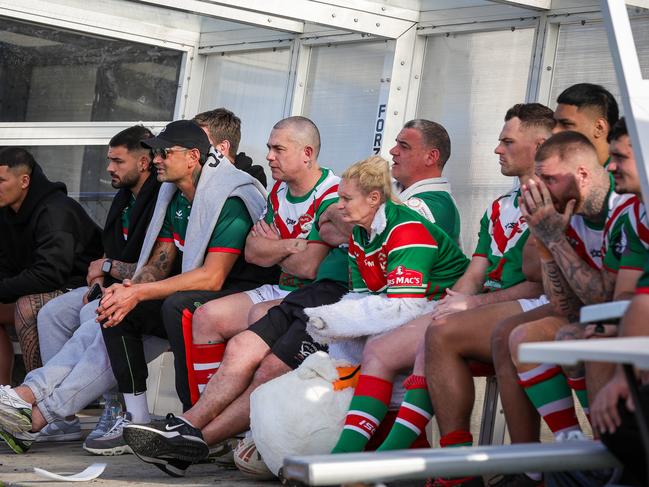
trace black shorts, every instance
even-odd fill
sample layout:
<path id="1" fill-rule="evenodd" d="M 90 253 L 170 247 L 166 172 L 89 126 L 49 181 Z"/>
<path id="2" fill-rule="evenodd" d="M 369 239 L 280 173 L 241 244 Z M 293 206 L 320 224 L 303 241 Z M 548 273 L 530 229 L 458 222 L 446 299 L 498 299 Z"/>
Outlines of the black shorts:
<path id="1" fill-rule="evenodd" d="M 249 330 L 255 333 L 271 348 L 271 352 L 293 369 L 297 368 L 308 355 L 320 350 L 326 351 L 327 347 L 314 341 L 306 331 L 306 323 L 309 319 L 304 312 L 304 308 L 315 307 L 334 303 L 340 300 L 348 291 L 347 287 L 341 283 L 328 280 L 324 280 L 309 284 L 288 294 L 280 304 L 270 309 L 265 316 L 250 326 Z"/>

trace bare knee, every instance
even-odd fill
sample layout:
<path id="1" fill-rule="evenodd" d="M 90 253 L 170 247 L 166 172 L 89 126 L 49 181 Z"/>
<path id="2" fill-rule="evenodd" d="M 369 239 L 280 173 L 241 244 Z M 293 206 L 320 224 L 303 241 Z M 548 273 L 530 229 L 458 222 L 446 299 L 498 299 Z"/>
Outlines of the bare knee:
<path id="1" fill-rule="evenodd" d="M 225 350 L 224 363 L 237 363 L 243 365 L 246 369 L 251 368 L 257 368 L 268 352 L 268 347 L 260 341 L 257 335 L 249 331 L 245 331 L 232 337 L 227 343 Z"/>
<path id="2" fill-rule="evenodd" d="M 583 338 L 583 330 L 578 325 L 572 324 L 562 325 L 558 330 L 555 335 L 555 340 L 559 341 L 563 341 L 579 339 Z"/>
<path id="3" fill-rule="evenodd" d="M 511 356 L 510 351 L 509 340 L 512 329 L 512 325 L 508 320 L 504 320 L 495 327 L 491 337 L 491 343 L 492 357 L 495 365 L 505 363 L 509 361 Z"/>
<path id="4" fill-rule="evenodd" d="M 431 325 L 428 326 L 425 333 L 425 338 L 426 350 L 438 350 L 445 349 L 447 345 L 449 345 L 453 342 L 450 339 L 452 331 L 449 320 L 445 317 L 440 319 L 432 321 Z"/>
<path id="5" fill-rule="evenodd" d="M 246 351 L 249 347 L 250 340 L 246 333 L 240 333 L 231 338 L 228 342 L 226 348 L 226 354 L 232 355 L 236 355 L 238 357 L 242 357 L 246 356 Z"/>
<path id="6" fill-rule="evenodd" d="M 218 326 L 209 310 L 209 306 L 204 305 L 197 308 L 192 317 L 192 334 L 194 343 L 198 343 L 219 342 L 224 341 L 223 337 L 218 333 Z"/>
<path id="7" fill-rule="evenodd" d="M 519 348 L 522 343 L 526 343 L 528 339 L 527 333 L 524 327 L 519 326 L 512 331 L 509 337 L 509 348 L 511 359 L 515 366 L 518 367 L 519 365 L 518 354 Z"/>
<path id="8" fill-rule="evenodd" d="M 560 327 L 555 334 L 555 341 L 565 341 L 583 338 L 583 334 L 582 330 L 578 325 L 572 324 L 568 324 Z M 563 365 L 562 368 L 566 376 L 573 378 L 579 378 L 585 376 L 585 370 L 583 361 L 573 365 Z"/>
<path id="9" fill-rule="evenodd" d="M 367 341 L 363 350 L 362 367 L 361 366 L 362 373 L 376 376 L 384 378 L 391 378 L 398 372 L 391 363 L 389 359 L 394 350 L 388 346 L 384 337 Z"/>

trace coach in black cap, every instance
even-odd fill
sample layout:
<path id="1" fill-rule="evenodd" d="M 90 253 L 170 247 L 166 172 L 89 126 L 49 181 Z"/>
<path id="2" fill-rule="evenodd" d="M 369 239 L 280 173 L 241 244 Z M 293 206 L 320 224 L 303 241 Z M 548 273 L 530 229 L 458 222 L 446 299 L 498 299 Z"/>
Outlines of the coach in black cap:
<path id="1" fill-rule="evenodd" d="M 243 254 L 246 238 L 253 224 L 264 212 L 265 197 L 252 177 L 230 164 L 218 164 L 220 154 L 216 153 L 215 163 L 203 165 L 210 155 L 210 144 L 204 131 L 194 122 L 181 120 L 168 124 L 157 136 L 141 142 L 152 150 L 158 180 L 163 182 L 143 247 L 136 272 L 132 280 L 108 288 L 97 310 L 107 351 L 120 393 L 124 395 L 128 421 L 147 424 L 150 420 L 145 396 L 147 369 L 142 343 L 143 336 L 152 335 L 169 339 L 174 350 L 177 382 L 181 388 L 186 386 L 186 368 L 181 321 L 183 309 L 193 311 L 195 307 L 209 300 L 256 287 L 277 277 L 274 272 L 246 263 Z M 112 434 L 111 444 L 124 441 Z"/>
<path id="2" fill-rule="evenodd" d="M 154 156 L 160 154 L 164 160 L 169 152 L 197 149 L 200 157 L 200 162 L 203 163 L 207 157 L 210 149 L 210 143 L 205 133 L 195 122 L 187 120 L 180 120 L 169 123 L 156 137 L 142 141 L 142 145 L 152 149 Z"/>

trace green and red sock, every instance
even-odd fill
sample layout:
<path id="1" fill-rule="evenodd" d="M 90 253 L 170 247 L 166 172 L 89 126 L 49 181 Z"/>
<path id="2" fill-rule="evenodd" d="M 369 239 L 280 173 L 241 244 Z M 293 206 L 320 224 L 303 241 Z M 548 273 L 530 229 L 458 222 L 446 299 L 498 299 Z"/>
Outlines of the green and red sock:
<path id="1" fill-rule="evenodd" d="M 473 445 L 473 439 L 470 431 L 464 430 L 456 430 L 440 437 L 440 446 L 443 448 L 449 448 L 471 446 Z M 476 477 L 470 476 L 469 477 L 453 478 L 436 478 L 429 484 L 435 487 L 451 487 L 460 486 L 470 482 Z"/>
<path id="2" fill-rule="evenodd" d="M 585 414 L 590 423 L 590 414 L 588 396 L 586 388 L 586 382 L 585 377 L 572 378 L 568 377 L 567 380 L 569 387 L 574 391 Z"/>
<path id="3" fill-rule="evenodd" d="M 404 449 L 409 448 L 412 444 L 422 432 L 432 417 L 433 409 L 427 389 L 425 377 L 416 375 L 410 375 L 403 383 L 406 392 L 393 426 L 388 435 L 377 451 Z"/>
<path id="4" fill-rule="evenodd" d="M 556 437 L 559 433 L 580 429 L 576 415 L 571 390 L 561 368 L 554 364 L 542 364 L 529 371 L 519 373 L 519 383 L 539 413 Z"/>
<path id="5" fill-rule="evenodd" d="M 392 392 L 392 383 L 378 377 L 367 375 L 360 375 L 359 380 L 349 407 L 342 433 L 332 453 L 361 452 L 380 424 L 387 412 Z"/>

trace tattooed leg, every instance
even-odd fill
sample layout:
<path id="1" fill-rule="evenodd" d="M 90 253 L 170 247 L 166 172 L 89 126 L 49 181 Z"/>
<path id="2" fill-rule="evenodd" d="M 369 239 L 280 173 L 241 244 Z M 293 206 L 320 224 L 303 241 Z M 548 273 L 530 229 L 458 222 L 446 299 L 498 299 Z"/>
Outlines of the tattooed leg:
<path id="1" fill-rule="evenodd" d="M 0 304 L 0 385 L 10 384 L 12 372 L 14 356 L 13 347 L 10 336 L 8 332 L 8 328 L 13 326 L 14 318 L 14 304 Z"/>
<path id="2" fill-rule="evenodd" d="M 50 300 L 62 294 L 61 290 L 51 292 L 24 296 L 18 299 L 15 306 L 15 324 L 22 351 L 25 368 L 27 372 L 42 366 L 38 339 L 37 318 L 38 313 L 43 306 Z"/>

